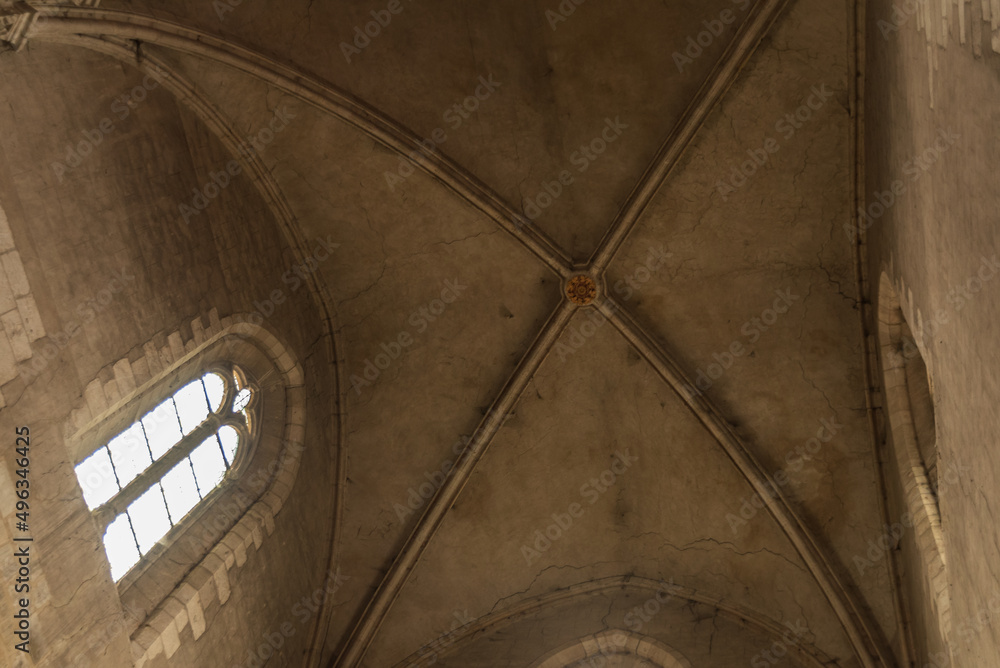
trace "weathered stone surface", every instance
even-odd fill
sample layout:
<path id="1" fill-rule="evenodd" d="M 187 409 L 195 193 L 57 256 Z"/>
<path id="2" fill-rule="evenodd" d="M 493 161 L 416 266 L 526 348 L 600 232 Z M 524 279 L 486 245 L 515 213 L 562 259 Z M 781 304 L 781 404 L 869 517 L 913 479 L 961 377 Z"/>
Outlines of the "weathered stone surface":
<path id="1" fill-rule="evenodd" d="M 444 666 L 553 666 L 567 657 L 608 657 L 610 666 L 689 665 L 992 666 L 1000 642 L 997 534 L 1000 371 L 995 347 L 1000 263 L 996 256 L 999 9 L 995 2 L 868 2 L 859 46 L 852 1 L 791 0 L 704 115 L 684 116 L 714 81 L 738 31 L 772 5 L 744 0 L 697 2 L 283 2 L 107 0 L 63 5 L 69 24 L 46 3 L 0 3 L 0 32 L 17 50 L 0 53 L 4 111 L 0 131 L 0 433 L 32 427 L 32 526 L 38 583 L 31 657 L 0 648 L 0 664 L 16 666 L 329 666 L 395 666 L 432 657 Z M 268 491 L 242 480 L 248 501 L 231 517 L 211 507 L 132 584 L 116 586 L 72 469 L 101 443 L 87 435 L 97 417 L 124 426 L 140 417 L 143 387 L 159 378 L 164 397 L 177 385 L 176 366 L 251 313 L 271 337 L 257 347 L 276 371 L 260 381 L 264 404 L 284 408 L 259 429 L 263 439 L 281 439 L 301 457 L 259 466 Z M 696 129 L 659 188 L 643 188 L 662 143 L 690 120 Z M 929 379 L 890 372 L 909 330 Z M 12 542 L 14 458 L 3 454 L 3 546 Z M 489 446 L 473 466 L 458 462 L 471 437 Z M 633 222 L 619 248 L 605 245 L 622 220 Z M 930 438 L 938 451 L 933 476 L 920 460 Z M 565 287 L 576 274 L 589 277 L 572 305 Z M 897 320 L 878 316 L 895 299 Z M 499 396 L 510 414 L 488 413 Z"/>

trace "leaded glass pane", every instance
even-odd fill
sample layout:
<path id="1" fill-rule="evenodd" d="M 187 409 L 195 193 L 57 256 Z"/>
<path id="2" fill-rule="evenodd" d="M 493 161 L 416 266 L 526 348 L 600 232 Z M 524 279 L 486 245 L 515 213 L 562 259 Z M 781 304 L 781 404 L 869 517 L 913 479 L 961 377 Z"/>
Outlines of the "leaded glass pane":
<path id="1" fill-rule="evenodd" d="M 146 434 L 153 458 L 158 459 L 172 447 L 180 441 L 182 434 L 178 416 L 173 399 L 169 398 L 143 417 L 141 422 Z"/>
<path id="2" fill-rule="evenodd" d="M 156 483 L 129 506 L 128 511 L 139 547 L 143 554 L 147 553 L 156 543 L 172 527 L 159 483 Z"/>
<path id="3" fill-rule="evenodd" d="M 106 447 L 102 447 L 74 468 L 89 509 L 93 510 L 112 498 L 119 491 L 109 453 Z"/>
<path id="4" fill-rule="evenodd" d="M 226 425 L 221 428 L 218 434 L 222 449 L 224 455 L 228 466 L 232 466 L 239 443 L 239 434 L 233 427 Z"/>
<path id="5" fill-rule="evenodd" d="M 175 405 L 179 416 L 182 429 L 184 435 L 189 434 L 209 416 L 209 408 L 204 387 L 200 379 L 181 388 L 174 396 Z"/>
<path id="6" fill-rule="evenodd" d="M 113 580 L 117 581 L 123 576 L 139 561 L 140 557 L 128 518 L 124 513 L 117 517 L 108 527 L 104 536 L 104 542 L 107 554 L 111 567 L 111 573 Z"/>
<path id="7" fill-rule="evenodd" d="M 203 379 L 204 385 L 210 406 L 212 412 L 217 412 L 221 406 L 225 392 L 225 381 L 220 375 L 213 373 L 209 373 Z"/>
<path id="8" fill-rule="evenodd" d="M 110 441 L 108 446 L 118 479 L 119 485 L 123 488 L 145 470 L 153 462 L 145 440 L 142 427 L 138 424 L 133 424 L 131 427 Z"/>
<path id="9" fill-rule="evenodd" d="M 243 411 L 249 403 L 251 398 L 251 392 L 248 388 L 244 388 L 235 396 L 233 411 L 238 412 Z"/>
<path id="10" fill-rule="evenodd" d="M 226 466 L 216 436 L 214 435 L 198 446 L 191 454 L 190 458 L 193 465 L 199 489 L 204 496 L 221 482 L 226 471 Z"/>
<path id="11" fill-rule="evenodd" d="M 200 499 L 194 476 L 189 459 L 185 458 L 163 477 L 161 484 L 173 524 L 178 522 L 191 511 Z"/>

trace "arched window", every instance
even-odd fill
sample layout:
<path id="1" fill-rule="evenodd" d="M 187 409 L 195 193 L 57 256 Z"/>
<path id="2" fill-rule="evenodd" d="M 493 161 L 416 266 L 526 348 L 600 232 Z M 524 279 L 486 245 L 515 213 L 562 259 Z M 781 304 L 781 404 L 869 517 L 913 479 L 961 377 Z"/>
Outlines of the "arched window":
<path id="1" fill-rule="evenodd" d="M 884 405 L 881 418 L 881 431 L 884 438 L 887 500 L 895 521 L 912 530 L 903 533 L 891 552 L 899 570 L 902 597 L 907 608 L 911 639 L 921 665 L 937 652 L 950 647 L 952 640 L 951 607 L 944 536 L 939 501 L 945 493 L 948 469 L 942 467 L 936 435 L 933 378 L 925 361 L 926 340 L 914 334 L 903 312 L 899 296 L 887 274 L 882 273 L 878 296 L 878 324 Z"/>
<path id="2" fill-rule="evenodd" d="M 219 317 L 213 310 L 207 325 L 198 317 L 188 330 L 158 334 L 141 346 L 142 355 L 133 354 L 103 368 L 84 390 L 82 399 L 65 424 L 66 446 L 82 491 L 80 511 L 89 506 L 94 548 L 102 541 L 123 609 L 131 611 L 125 623 L 139 668 L 161 654 L 170 659 L 180 646 L 182 632 L 200 638 L 212 620 L 205 611 L 230 600 L 230 573 L 242 567 L 275 529 L 275 520 L 293 489 L 305 443 L 306 393 L 303 370 L 290 349 L 264 326 L 251 324 L 245 315 Z"/>
<path id="3" fill-rule="evenodd" d="M 244 371 L 235 365 L 217 364 L 200 377 L 186 384 L 96 450 L 75 467 L 87 506 L 94 512 L 111 567 L 112 578 L 117 582 L 191 514 L 194 509 L 216 492 L 225 479 L 237 475 L 253 444 L 258 420 L 259 393 Z"/>
<path id="4" fill-rule="evenodd" d="M 936 497 L 938 490 L 938 457 L 936 441 L 936 431 L 932 385 L 926 365 L 907 322 L 903 318 L 900 324 L 900 339 L 898 346 L 905 378 L 911 416 L 917 448 L 931 490 Z"/>

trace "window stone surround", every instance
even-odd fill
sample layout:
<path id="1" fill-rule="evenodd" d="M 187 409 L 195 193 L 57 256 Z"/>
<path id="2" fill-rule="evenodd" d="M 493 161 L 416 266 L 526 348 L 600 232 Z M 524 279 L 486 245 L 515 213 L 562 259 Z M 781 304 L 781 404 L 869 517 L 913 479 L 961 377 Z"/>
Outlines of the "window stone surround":
<path id="1" fill-rule="evenodd" d="M 178 330 L 145 343 L 141 358 L 125 358 L 107 366 L 86 388 L 81 403 L 72 410 L 63 430 L 69 457 L 76 464 L 116 430 L 125 428 L 190 377 L 197 376 L 204 363 L 224 358 L 251 373 L 264 391 L 259 440 L 254 446 L 252 461 L 235 480 L 224 482 L 164 540 L 171 544 L 162 550 L 159 545 L 142 560 L 148 562 L 137 576 L 124 578 L 118 587 L 126 617 L 135 666 L 142 667 L 162 652 L 168 659 L 176 652 L 188 627 L 195 641 L 205 633 L 208 622 L 205 612 L 211 604 L 225 605 L 230 596 L 230 572 L 245 565 L 250 549 L 258 550 L 274 529 L 274 518 L 286 502 L 295 481 L 304 444 L 306 395 L 302 367 L 283 343 L 263 326 L 253 325 L 243 316 L 219 318 L 216 308 L 210 311 L 207 326 L 199 316 L 190 323 L 190 335 Z M 223 504 L 232 509 L 234 502 L 242 514 L 200 554 L 191 548 L 198 534 L 203 535 L 211 520 L 221 514 Z M 163 597 L 156 590 L 153 580 L 166 584 L 170 591 Z M 169 549 L 182 556 L 180 564 L 173 553 L 170 560 L 157 559 Z"/>

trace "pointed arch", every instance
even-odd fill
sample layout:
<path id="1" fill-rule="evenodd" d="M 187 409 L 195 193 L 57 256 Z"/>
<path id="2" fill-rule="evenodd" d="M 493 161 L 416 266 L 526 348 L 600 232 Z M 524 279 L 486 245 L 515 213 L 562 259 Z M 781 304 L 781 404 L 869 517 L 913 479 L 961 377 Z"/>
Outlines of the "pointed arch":
<path id="1" fill-rule="evenodd" d="M 191 338 L 185 341 L 179 331 L 154 339 L 146 346 L 147 356 L 131 362 L 127 357 L 111 365 L 115 379 L 132 377 L 131 392 L 108 395 L 100 378 L 89 383 L 81 406 L 74 409 L 66 429 L 69 454 L 73 462 L 81 461 L 124 425 L 132 424 L 173 389 L 187 384 L 223 361 L 237 365 L 254 380 L 264 396 L 260 421 L 282 423 L 283 430 L 262 430 L 249 462 L 208 496 L 195 515 L 186 517 L 118 588 L 124 607 L 130 611 L 132 650 L 138 668 L 162 653 L 169 659 L 179 647 L 181 634 L 189 627 L 196 639 L 206 630 L 205 610 L 214 600 L 223 606 L 230 598 L 229 572 L 245 564 L 249 549 L 260 549 L 264 539 L 274 531 L 275 516 L 281 511 L 295 483 L 305 442 L 305 414 L 306 400 L 303 369 L 291 351 L 263 325 L 253 324 L 253 315 L 219 318 L 212 312 L 208 328 L 198 319 Z M 144 609 L 137 602 L 153 593 L 153 609 Z M 145 369 L 145 381 L 136 386 L 139 369 Z M 155 342 L 163 338 L 169 342 L 164 350 L 158 349 Z"/>
<path id="2" fill-rule="evenodd" d="M 887 449 L 898 474 L 905 510 L 902 526 L 911 526 L 924 571 L 923 575 L 942 638 L 950 646 L 951 628 L 951 608 L 944 537 L 938 498 L 937 471 L 942 469 L 939 465 L 933 423 L 933 384 L 925 361 L 926 347 L 921 333 L 912 331 L 903 312 L 899 296 L 887 272 L 882 272 L 878 292 L 878 341 L 884 399 L 885 435 Z"/>
<path id="3" fill-rule="evenodd" d="M 630 657 L 637 660 L 643 660 L 653 668 L 692 668 L 691 663 L 679 652 L 648 636 L 619 629 L 613 629 L 582 638 L 554 651 L 534 664 L 531 668 L 572 668 L 590 659 L 592 663 L 583 663 L 584 666 L 605 664 L 597 662 L 612 657 Z"/>

